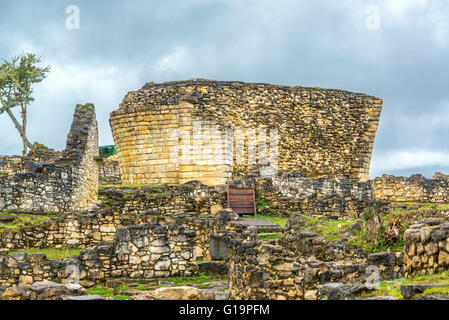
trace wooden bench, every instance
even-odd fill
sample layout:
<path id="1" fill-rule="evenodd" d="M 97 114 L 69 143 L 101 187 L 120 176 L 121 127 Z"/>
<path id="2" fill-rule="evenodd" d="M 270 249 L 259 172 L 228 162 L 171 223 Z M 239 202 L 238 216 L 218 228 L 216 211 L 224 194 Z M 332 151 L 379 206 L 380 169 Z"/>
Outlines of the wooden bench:
<path id="1" fill-rule="evenodd" d="M 257 216 L 256 204 L 255 199 L 255 194 L 254 189 L 247 188 L 243 189 L 231 188 L 228 186 L 227 190 L 228 208 L 231 208 L 235 212 L 240 215 L 252 215 Z"/>

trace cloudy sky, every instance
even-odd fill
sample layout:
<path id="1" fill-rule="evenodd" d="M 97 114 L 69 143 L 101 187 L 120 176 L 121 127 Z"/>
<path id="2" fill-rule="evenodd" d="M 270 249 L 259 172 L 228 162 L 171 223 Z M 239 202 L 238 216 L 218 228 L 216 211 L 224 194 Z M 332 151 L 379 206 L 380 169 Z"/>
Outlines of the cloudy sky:
<path id="1" fill-rule="evenodd" d="M 63 150 L 75 104 L 89 102 L 95 103 L 100 130 L 100 145 L 113 144 L 108 121 L 110 112 L 116 109 L 126 93 L 139 88 L 147 82 L 203 78 L 336 88 L 375 95 L 385 100 L 372 161 L 371 178 L 383 174 L 408 175 L 419 172 L 430 178 L 435 171 L 449 172 L 449 1 L 443 0 L 284 0 L 206 0 L 126 1 L 0 0 L 0 57 L 8 59 L 22 52 L 32 52 L 43 56 L 52 69 L 47 79 L 36 86 L 33 104 L 29 113 L 29 139 Z M 21 154 L 21 139 L 9 119 L 4 113 L 0 118 L 0 154 Z M 79 29 L 76 29 L 76 17 L 70 5 L 79 7 Z"/>

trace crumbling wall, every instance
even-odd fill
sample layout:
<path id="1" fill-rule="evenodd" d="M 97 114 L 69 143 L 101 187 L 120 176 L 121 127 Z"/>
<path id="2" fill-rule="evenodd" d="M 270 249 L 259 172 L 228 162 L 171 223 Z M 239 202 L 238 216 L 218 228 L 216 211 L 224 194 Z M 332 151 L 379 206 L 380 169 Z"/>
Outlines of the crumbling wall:
<path id="1" fill-rule="evenodd" d="M 122 183 L 121 178 L 121 174 L 120 167 L 117 156 L 115 155 L 102 160 L 98 162 L 99 178 L 99 184 L 104 186 L 105 185 L 119 185 Z"/>
<path id="2" fill-rule="evenodd" d="M 416 275 L 422 275 L 427 274 L 440 273 L 449 269 L 449 223 L 440 218 L 429 218 L 421 221 L 407 229 L 404 234 L 404 269 L 406 277 L 411 278 Z"/>
<path id="3" fill-rule="evenodd" d="M 111 113 L 110 122 L 122 170 L 122 179 L 125 184 L 172 183 L 181 183 L 191 180 L 199 180 L 207 184 L 224 184 L 230 176 L 247 172 L 254 164 L 269 162 L 281 171 L 304 171 L 310 177 L 339 177 L 360 180 L 368 180 L 370 160 L 382 104 L 380 99 L 362 94 L 357 94 L 345 91 L 316 88 L 292 87 L 264 84 L 193 79 L 193 80 L 158 84 L 148 83 L 142 89 L 128 93 L 121 104 L 119 109 Z"/>
<path id="4" fill-rule="evenodd" d="M 98 138 L 97 125 L 94 106 L 90 104 L 76 106 L 73 121 L 67 140 L 67 145 L 60 158 L 50 163 L 29 163 L 26 171 L 4 174 L 0 174 L 0 210 L 15 210 L 63 212 L 81 210 L 97 202 L 98 186 L 98 169 L 95 158 L 98 157 Z"/>
<path id="5" fill-rule="evenodd" d="M 259 203 L 259 207 L 258 211 L 261 213 L 282 216 L 289 216 L 294 212 L 300 212 L 310 215 L 317 215 L 332 216 L 347 219 L 353 219 L 361 217 L 373 207 L 373 201 L 372 190 L 370 181 L 362 182 L 347 179 L 339 180 L 325 178 L 313 179 L 309 178 L 302 172 L 277 172 L 270 174 L 262 173 L 267 169 L 263 167 L 254 167 L 248 175 L 237 178 L 230 183 L 236 187 L 255 187 L 256 192 Z"/>
<path id="6" fill-rule="evenodd" d="M 420 174 L 413 175 L 409 177 L 397 177 L 389 175 L 384 175 L 373 180 L 372 179 L 373 194 L 374 198 L 378 200 L 397 202 L 412 202 L 435 203 L 444 203 L 449 202 L 449 176 L 436 173 L 433 179 L 428 179 Z"/>
<path id="7" fill-rule="evenodd" d="M 90 286 L 102 280 L 109 278 L 127 278 L 148 279 L 157 277 L 180 276 L 189 276 L 199 271 L 195 262 L 194 231 L 185 231 L 182 226 L 175 224 L 164 225 L 153 223 L 149 224 L 118 229 L 113 243 L 103 243 L 92 249 L 81 252 L 79 256 L 70 257 L 62 262 L 48 260 L 44 254 L 36 254 L 16 253 L 12 255 L 0 255 L 0 286 L 8 287 L 20 284 L 27 284 L 42 280 L 54 281 L 60 283 L 65 283 L 71 279 L 78 277 L 81 285 Z"/>
<path id="8" fill-rule="evenodd" d="M 0 156 L 0 174 L 7 174 L 16 172 L 20 172 L 24 170 L 24 167 L 23 158 L 19 156 Z"/>
<path id="9" fill-rule="evenodd" d="M 190 183 L 182 186 L 168 186 L 133 188 L 108 188 L 100 190 L 101 205 L 91 212 L 72 213 L 48 220 L 42 224 L 33 225 L 17 229 L 6 228 L 0 231 L 0 249 L 5 251 L 33 248 L 64 248 L 68 247 L 81 248 L 90 248 L 102 241 L 112 241 L 118 227 L 136 224 L 157 223 L 163 224 L 174 223 L 184 226 L 186 230 L 195 231 L 195 246 L 196 254 L 199 259 L 209 259 L 209 243 L 210 235 L 217 230 L 217 222 L 211 212 L 215 207 L 222 208 L 222 203 L 226 200 L 224 192 L 215 191 L 215 188 L 196 183 Z M 204 213 L 209 215 L 198 215 Z"/>
<path id="10" fill-rule="evenodd" d="M 226 206 L 227 200 L 226 190 L 223 188 L 213 187 L 202 184 L 197 181 L 193 181 L 182 185 L 171 185 L 136 187 L 121 187 L 101 188 L 99 191 L 99 196 L 104 206 L 112 209 L 116 212 L 127 213 L 141 213 L 152 209 L 156 209 L 162 213 L 169 214 L 184 214 L 190 212 L 194 212 L 198 214 L 215 214 L 219 210 Z"/>

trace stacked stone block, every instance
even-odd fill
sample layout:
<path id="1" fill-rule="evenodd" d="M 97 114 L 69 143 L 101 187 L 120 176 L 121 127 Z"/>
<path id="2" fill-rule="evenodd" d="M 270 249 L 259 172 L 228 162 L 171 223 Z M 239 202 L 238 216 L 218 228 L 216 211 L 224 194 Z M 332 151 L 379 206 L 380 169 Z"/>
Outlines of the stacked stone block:
<path id="1" fill-rule="evenodd" d="M 397 202 L 413 202 L 436 203 L 444 203 L 449 202 L 449 176 L 436 173 L 433 179 L 428 179 L 420 174 L 413 175 L 410 177 L 397 177 L 388 175 L 384 175 L 373 180 L 372 179 L 373 194 L 374 198 L 378 200 Z"/>
<path id="2" fill-rule="evenodd" d="M 405 275 L 410 278 L 416 275 L 420 275 L 437 273 L 445 271 L 449 269 L 449 223 L 440 218 L 429 218 L 421 221 L 407 229 L 404 234 L 404 267 Z"/>
<path id="3" fill-rule="evenodd" d="M 182 226 L 175 224 L 162 225 L 154 223 L 144 225 L 118 229 L 113 243 L 103 243 L 90 250 L 82 251 L 79 256 L 74 256 L 61 261 L 48 260 L 44 254 L 36 254 L 16 253 L 12 255 L 0 255 L 0 287 L 6 288 L 17 285 L 22 285 L 44 280 L 62 283 L 69 283 L 73 280 L 79 280 L 81 285 L 89 286 L 109 278 L 123 278 L 146 279 L 173 276 L 189 276 L 197 273 L 198 269 L 195 260 L 194 238 L 195 233 L 191 231 L 185 231 Z"/>
<path id="4" fill-rule="evenodd" d="M 191 180 L 199 180 L 207 184 L 224 184 L 232 174 L 246 173 L 254 164 L 269 163 L 284 171 L 305 171 L 309 177 L 339 177 L 360 180 L 368 180 L 370 159 L 382 103 L 381 99 L 361 94 L 356 94 L 345 91 L 295 86 L 291 87 L 264 84 L 193 79 L 193 80 L 158 84 L 148 83 L 140 90 L 128 93 L 121 104 L 119 109 L 111 113 L 110 122 L 122 169 L 122 179 L 125 184 L 182 183 Z"/>
<path id="5" fill-rule="evenodd" d="M 64 212 L 81 210 L 97 202 L 98 186 L 98 167 L 95 159 L 98 155 L 98 133 L 94 106 L 90 104 L 76 106 L 71 129 L 68 135 L 66 148 L 59 159 L 55 160 L 50 163 L 36 164 L 33 171 L 26 170 L 5 174 L 0 174 L 0 210 L 15 210 Z"/>

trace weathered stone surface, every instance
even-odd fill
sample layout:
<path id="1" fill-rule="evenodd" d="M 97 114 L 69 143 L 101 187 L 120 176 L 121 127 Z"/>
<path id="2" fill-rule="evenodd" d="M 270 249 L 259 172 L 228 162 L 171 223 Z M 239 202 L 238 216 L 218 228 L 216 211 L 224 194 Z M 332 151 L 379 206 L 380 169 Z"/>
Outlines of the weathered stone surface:
<path id="1" fill-rule="evenodd" d="M 199 273 L 204 273 L 208 275 L 226 275 L 228 272 L 228 268 L 227 264 L 221 263 L 220 262 L 208 261 L 209 262 L 204 262 L 198 263 L 198 269 Z"/>
<path id="2" fill-rule="evenodd" d="M 15 217 L 11 215 L 0 215 L 0 222 L 11 222 L 15 220 Z M 1 211 L 1 207 L 0 209 Z"/>
<path id="3" fill-rule="evenodd" d="M 403 237 L 404 241 L 404 267 L 405 275 L 410 278 L 415 275 L 430 274 L 438 272 L 443 272 L 449 268 L 449 239 L 449 226 L 444 219 L 438 218 L 429 218 L 419 222 L 418 224 L 406 230 Z"/>
<path id="4" fill-rule="evenodd" d="M 225 184 L 234 172 L 247 172 L 258 159 L 254 159 L 253 163 L 233 163 L 233 153 L 247 136 L 248 151 L 237 152 L 237 156 L 251 158 L 250 154 L 260 141 L 274 140 L 276 128 L 279 139 L 279 157 L 273 154 L 261 155 L 259 161 L 269 162 L 277 159 L 279 170 L 294 171 L 306 171 L 309 176 L 325 176 L 329 175 L 367 181 L 372 148 L 383 101 L 377 98 L 345 91 L 313 88 L 279 86 L 275 85 L 192 79 L 194 80 L 157 84 L 147 84 L 140 90 L 128 93 L 117 110 L 111 113 L 110 121 L 122 170 L 122 179 L 125 184 L 174 183 L 183 183 L 190 180 L 198 180 L 211 185 Z M 180 138 L 173 143 L 173 130 L 181 130 Z M 201 121 L 201 135 L 193 127 Z M 179 148 L 183 150 L 183 157 L 177 158 Z M 233 129 L 234 139 L 227 129 Z M 143 149 L 140 141 L 146 141 Z M 266 127 L 273 129 L 267 132 Z"/>
<path id="5" fill-rule="evenodd" d="M 81 210 L 90 206 L 98 201 L 98 167 L 95 159 L 98 155 L 98 132 L 94 106 L 90 104 L 76 106 L 70 131 L 67 137 L 66 148 L 56 158 L 51 157 L 51 161 L 47 162 L 31 161 L 27 158 L 21 160 L 22 164 L 12 167 L 7 174 L 0 174 L 0 210 L 12 210 L 21 209 L 29 211 L 64 212 Z M 0 162 L 0 173 L 3 168 Z"/>
<path id="6" fill-rule="evenodd" d="M 179 286 L 181 287 L 160 288 L 154 291 L 153 295 L 154 299 L 159 300 L 206 300 L 206 298 L 200 289 L 193 287 L 183 286 Z"/>
<path id="7" fill-rule="evenodd" d="M 50 281 L 37 281 L 30 285 L 26 285 L 7 288 L 3 293 L 0 298 L 3 300 L 65 300 L 69 296 L 74 296 L 85 295 L 87 292 L 82 286 L 78 285 L 66 285 L 57 283 Z"/>
<path id="8" fill-rule="evenodd" d="M 425 290 L 430 289 L 436 287 L 448 287 L 449 285 L 428 284 L 404 284 L 406 285 L 401 285 L 400 290 L 400 291 L 402 295 L 405 299 L 410 299 L 417 294 L 422 294 Z"/>
<path id="9" fill-rule="evenodd" d="M 372 179 L 373 193 L 374 198 L 378 200 L 400 202 L 415 202 L 428 203 L 449 202 L 449 176 L 437 175 L 432 179 L 428 179 L 420 174 L 416 174 L 409 177 L 397 177 L 388 175 L 384 175 L 373 180 Z"/>

